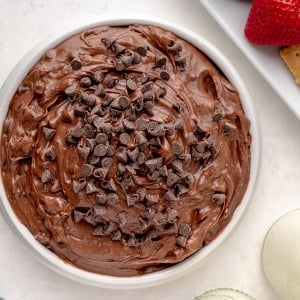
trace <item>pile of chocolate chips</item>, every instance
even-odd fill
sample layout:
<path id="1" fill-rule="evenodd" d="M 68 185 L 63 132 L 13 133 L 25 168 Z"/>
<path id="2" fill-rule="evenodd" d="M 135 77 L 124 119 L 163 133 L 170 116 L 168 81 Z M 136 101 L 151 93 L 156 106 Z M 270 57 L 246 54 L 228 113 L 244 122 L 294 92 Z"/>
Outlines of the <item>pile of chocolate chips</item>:
<path id="1" fill-rule="evenodd" d="M 182 133 L 185 129 L 180 114 L 185 110 L 184 103 L 180 101 L 173 104 L 174 118 L 170 123 L 162 123 L 153 116 L 154 103 L 166 96 L 167 90 L 162 85 L 154 86 L 154 80 L 169 80 L 170 76 L 165 67 L 167 59 L 161 55 L 156 57 L 154 66 L 158 71 L 157 79 L 144 73 L 130 72 L 130 66 L 141 63 L 148 50 L 143 47 L 137 47 L 136 51 L 126 49 L 115 40 L 110 38 L 106 38 L 101 40 L 107 49 L 115 54 L 114 69 L 104 72 L 97 71 L 89 76 L 82 77 L 79 83 L 80 89 L 75 84 L 66 88 L 65 97 L 74 105 L 74 114 L 78 119 L 78 123 L 65 138 L 70 147 L 76 147 L 78 153 L 84 161 L 81 177 L 72 182 L 74 193 L 83 192 L 88 195 L 95 195 L 95 205 L 91 207 L 75 207 L 73 215 L 75 224 L 84 221 L 94 226 L 93 235 L 98 236 L 109 236 L 113 240 L 117 240 L 129 246 L 136 246 L 140 243 L 146 243 L 157 239 L 161 236 L 172 234 L 176 236 L 176 244 L 184 248 L 191 233 L 191 227 L 185 223 L 176 224 L 180 213 L 173 207 L 180 197 L 188 192 L 193 182 L 193 175 L 187 171 L 190 163 L 199 163 L 199 167 L 207 164 L 217 151 L 209 140 L 209 134 L 202 130 L 199 123 L 195 131 L 187 134 L 186 143 L 187 147 L 176 141 L 171 144 L 172 159 L 167 162 L 160 152 L 163 141 L 177 132 Z M 111 205 L 117 207 L 120 201 L 126 201 L 129 210 L 131 206 L 138 206 L 143 213 L 140 217 L 138 226 L 128 229 L 125 224 L 129 222 L 128 212 L 120 210 L 114 217 L 109 211 Z M 174 58 L 179 71 L 184 71 L 186 62 L 185 57 L 180 56 L 181 44 L 174 43 L 168 48 Z M 46 169 L 40 179 L 45 183 L 55 180 L 50 172 Z M 46 139 L 51 140 L 56 133 L 52 128 L 43 127 Z M 82 68 L 79 58 L 74 58 L 70 64 L 75 72 Z M 220 206 L 225 200 L 225 194 L 216 194 L 212 200 Z M 124 90 L 117 95 L 111 90 L 123 81 Z M 46 154 L 49 159 L 55 159 L 55 151 L 50 147 Z M 145 188 L 148 184 L 156 185 L 156 189 L 152 190 Z M 113 166 L 116 170 L 115 174 L 111 174 L 110 170 Z"/>

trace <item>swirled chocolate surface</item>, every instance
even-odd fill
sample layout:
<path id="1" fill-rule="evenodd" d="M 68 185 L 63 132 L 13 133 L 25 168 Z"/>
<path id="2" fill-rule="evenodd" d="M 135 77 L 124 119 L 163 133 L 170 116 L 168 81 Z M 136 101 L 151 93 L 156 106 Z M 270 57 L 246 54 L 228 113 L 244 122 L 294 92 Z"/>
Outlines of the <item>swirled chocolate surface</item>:
<path id="1" fill-rule="evenodd" d="M 124 27 L 101 27 L 90 29 L 69 38 L 53 49 L 49 49 L 23 80 L 12 100 L 3 127 L 1 143 L 1 173 L 7 196 L 17 216 L 39 241 L 64 260 L 86 270 L 117 276 L 129 276 L 145 274 L 165 268 L 183 260 L 212 241 L 230 221 L 245 192 L 249 179 L 250 150 L 251 138 L 249 131 L 250 122 L 244 114 L 237 91 L 215 66 L 197 49 L 172 33 L 153 26 L 132 25 Z"/>

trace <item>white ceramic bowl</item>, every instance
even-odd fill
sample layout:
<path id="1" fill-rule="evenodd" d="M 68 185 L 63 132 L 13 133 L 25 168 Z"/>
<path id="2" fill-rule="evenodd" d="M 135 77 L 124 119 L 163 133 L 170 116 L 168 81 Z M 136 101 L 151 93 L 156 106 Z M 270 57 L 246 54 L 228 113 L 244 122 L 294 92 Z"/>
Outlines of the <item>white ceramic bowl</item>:
<path id="1" fill-rule="evenodd" d="M 156 25 L 173 32 L 198 48 L 214 61 L 236 88 L 239 92 L 241 100 L 245 113 L 251 121 L 251 133 L 253 138 L 251 148 L 251 172 L 249 184 L 241 204 L 237 208 L 231 221 L 217 238 L 208 245 L 182 262 L 163 270 L 146 275 L 131 277 L 118 277 L 103 275 L 85 271 L 65 262 L 37 241 L 26 227 L 18 220 L 11 207 L 4 190 L 2 180 L 0 183 L 0 209 L 6 221 L 25 246 L 33 255 L 50 268 L 59 273 L 72 279 L 88 284 L 105 288 L 118 289 L 126 289 L 139 288 L 161 284 L 179 277 L 194 269 L 205 258 L 224 241 L 236 226 L 244 213 L 250 200 L 258 173 L 260 157 L 260 135 L 258 122 L 253 104 L 245 85 L 238 73 L 229 61 L 224 57 L 222 53 L 207 41 L 200 36 L 176 24 L 157 19 L 151 19 L 145 16 L 133 17 L 114 17 L 103 18 L 99 21 L 94 22 L 76 27 L 48 38 L 37 45 L 17 64 L 6 80 L 0 92 L 0 129 L 2 132 L 2 125 L 8 110 L 9 103 L 19 84 L 26 75 L 47 49 L 52 48 L 70 36 L 80 32 L 88 28 L 100 25 L 126 25 L 135 23 Z"/>

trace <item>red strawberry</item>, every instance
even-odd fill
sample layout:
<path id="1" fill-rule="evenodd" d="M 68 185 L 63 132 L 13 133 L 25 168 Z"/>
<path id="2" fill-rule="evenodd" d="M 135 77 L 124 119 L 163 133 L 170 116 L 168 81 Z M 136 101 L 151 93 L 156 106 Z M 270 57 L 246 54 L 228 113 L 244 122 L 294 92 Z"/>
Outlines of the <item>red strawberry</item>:
<path id="1" fill-rule="evenodd" d="M 300 43 L 300 0 L 254 0 L 246 24 L 244 31 L 246 36 L 249 40 L 251 42 L 255 44 L 266 45 L 272 45 L 285 46 Z"/>

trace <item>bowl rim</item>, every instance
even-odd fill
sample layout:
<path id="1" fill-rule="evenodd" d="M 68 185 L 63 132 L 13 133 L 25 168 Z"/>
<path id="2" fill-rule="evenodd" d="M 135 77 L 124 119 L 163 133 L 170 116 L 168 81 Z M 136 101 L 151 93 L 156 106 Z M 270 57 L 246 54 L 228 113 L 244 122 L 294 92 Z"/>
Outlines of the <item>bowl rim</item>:
<path id="1" fill-rule="evenodd" d="M 2 132 L 2 125 L 7 113 L 9 103 L 19 84 L 35 63 L 37 63 L 47 49 L 54 47 L 70 36 L 81 32 L 89 28 L 104 25 L 118 26 L 131 24 L 152 25 L 171 31 L 181 38 L 189 42 L 201 51 L 215 63 L 239 92 L 243 109 L 251 123 L 250 130 L 252 137 L 251 149 L 250 176 L 248 185 L 242 201 L 236 209 L 231 220 L 222 231 L 212 242 L 183 261 L 162 270 L 148 274 L 128 277 L 119 277 L 94 273 L 80 269 L 64 261 L 36 240 L 26 226 L 21 223 L 13 211 L 6 196 L 2 181 L 2 176 L 0 176 L 0 211 L 9 226 L 29 252 L 48 267 L 61 275 L 82 283 L 103 288 L 116 289 L 134 289 L 148 287 L 165 283 L 180 277 L 193 270 L 229 236 L 241 219 L 250 201 L 259 172 L 260 160 L 261 137 L 259 123 L 253 102 L 245 84 L 231 62 L 223 55 L 221 51 L 200 35 L 182 26 L 167 20 L 145 15 L 126 14 L 118 15 L 103 15 L 97 19 L 75 25 L 62 31 L 54 33 L 36 44 L 16 65 L 5 80 L 0 91 L 0 113 L 0 136 Z"/>

